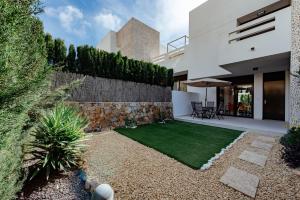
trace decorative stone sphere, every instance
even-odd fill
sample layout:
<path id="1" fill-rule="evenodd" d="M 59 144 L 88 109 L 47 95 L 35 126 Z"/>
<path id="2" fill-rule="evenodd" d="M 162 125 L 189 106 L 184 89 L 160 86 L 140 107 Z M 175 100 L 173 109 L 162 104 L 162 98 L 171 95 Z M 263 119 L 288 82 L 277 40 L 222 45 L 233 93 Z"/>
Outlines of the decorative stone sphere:
<path id="1" fill-rule="evenodd" d="M 93 200 L 113 200 L 114 198 L 114 194 L 113 190 L 109 184 L 102 184 L 100 185 L 95 189 L 94 196 Z"/>

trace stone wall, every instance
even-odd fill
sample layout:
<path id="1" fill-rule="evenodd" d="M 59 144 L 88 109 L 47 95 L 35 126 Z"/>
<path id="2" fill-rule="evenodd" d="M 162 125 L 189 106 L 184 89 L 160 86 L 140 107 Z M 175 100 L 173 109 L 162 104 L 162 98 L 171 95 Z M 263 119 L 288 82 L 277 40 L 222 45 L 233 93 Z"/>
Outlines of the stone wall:
<path id="1" fill-rule="evenodd" d="M 112 102 L 90 103 L 86 102 L 82 103 L 76 102 L 68 102 L 72 105 L 79 108 L 84 115 L 89 119 L 90 123 L 87 129 L 88 132 L 106 130 L 124 126 L 126 118 L 132 119 L 134 118 L 138 125 L 145 124 L 153 122 L 159 118 L 160 111 L 165 113 L 166 118 L 170 119 L 173 118 L 172 113 L 172 102 Z"/>
<path id="2" fill-rule="evenodd" d="M 299 70 L 300 64 L 300 0 L 292 0 L 292 37 L 291 58 L 291 68 L 290 70 L 292 74 Z M 299 125 L 300 121 L 300 82 L 299 78 L 295 77 L 296 76 L 291 75 L 290 80 L 290 96 L 290 123 L 292 126 L 295 125 Z"/>

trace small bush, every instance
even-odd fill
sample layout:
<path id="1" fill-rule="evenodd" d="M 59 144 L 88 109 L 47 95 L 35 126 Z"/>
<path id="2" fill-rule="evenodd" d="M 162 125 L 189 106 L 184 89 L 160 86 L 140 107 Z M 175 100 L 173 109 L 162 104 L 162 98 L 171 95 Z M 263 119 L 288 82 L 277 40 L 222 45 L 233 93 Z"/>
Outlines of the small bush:
<path id="1" fill-rule="evenodd" d="M 300 167 L 300 128 L 293 128 L 289 130 L 288 134 L 281 138 L 280 143 L 284 146 L 282 158 L 286 161 L 289 166 L 295 168 Z"/>
<path id="2" fill-rule="evenodd" d="M 82 154 L 85 146 L 82 143 L 84 137 L 84 133 L 83 129 L 87 126 L 87 119 L 82 117 L 78 115 L 77 111 L 73 108 L 65 106 L 61 104 L 56 107 L 51 111 L 45 114 L 41 117 L 40 122 L 36 129 L 34 133 L 35 140 L 28 145 L 32 149 L 28 152 L 34 157 L 30 159 L 36 161 L 32 166 L 34 170 L 32 177 L 42 171 L 46 172 L 46 176 L 48 180 L 51 171 L 64 171 L 71 168 L 80 166 L 82 159 Z"/>
<path id="3" fill-rule="evenodd" d="M 137 123 L 135 119 L 136 118 L 132 118 L 126 117 L 125 122 L 125 127 L 128 128 L 136 128 L 137 127 Z"/>

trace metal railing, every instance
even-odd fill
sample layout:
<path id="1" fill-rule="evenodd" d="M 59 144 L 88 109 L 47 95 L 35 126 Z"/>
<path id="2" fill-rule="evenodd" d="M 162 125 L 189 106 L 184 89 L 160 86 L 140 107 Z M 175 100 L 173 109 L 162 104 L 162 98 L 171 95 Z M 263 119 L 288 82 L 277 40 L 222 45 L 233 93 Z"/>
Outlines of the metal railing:
<path id="1" fill-rule="evenodd" d="M 176 50 L 185 46 L 189 43 L 189 37 L 186 35 L 183 36 L 172 41 L 167 44 L 167 53 L 169 53 L 171 51 Z"/>

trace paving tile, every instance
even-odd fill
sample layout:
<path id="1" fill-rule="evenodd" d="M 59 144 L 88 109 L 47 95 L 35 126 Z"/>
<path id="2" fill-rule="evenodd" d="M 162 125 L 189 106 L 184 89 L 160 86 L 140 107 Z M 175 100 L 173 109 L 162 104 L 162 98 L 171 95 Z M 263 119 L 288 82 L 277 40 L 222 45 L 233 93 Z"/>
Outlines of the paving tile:
<path id="1" fill-rule="evenodd" d="M 264 166 L 265 166 L 267 160 L 267 156 L 259 154 L 258 153 L 245 150 L 246 151 L 243 151 L 241 155 L 238 157 L 242 160 L 244 160 L 255 164 L 263 167 Z"/>
<path id="2" fill-rule="evenodd" d="M 260 140 L 254 140 L 251 144 L 252 148 L 253 147 L 259 148 L 264 150 L 269 151 L 272 149 L 273 145 L 274 144 L 271 144 L 259 141 Z"/>
<path id="3" fill-rule="evenodd" d="M 244 194 L 253 198 L 255 198 L 256 193 L 259 182 L 259 178 L 257 176 L 250 174 L 245 171 L 232 167 L 230 167 L 225 174 L 221 177 L 220 181 L 226 185 L 233 188 L 238 191 L 242 192 Z"/>
<path id="4" fill-rule="evenodd" d="M 270 152 L 266 150 L 250 146 L 249 146 L 245 149 L 248 151 L 249 151 L 262 155 L 268 156 Z"/>
<path id="5" fill-rule="evenodd" d="M 275 143 L 276 142 L 275 138 L 271 137 L 263 136 L 258 136 L 256 139 L 263 142 L 270 143 Z"/>

